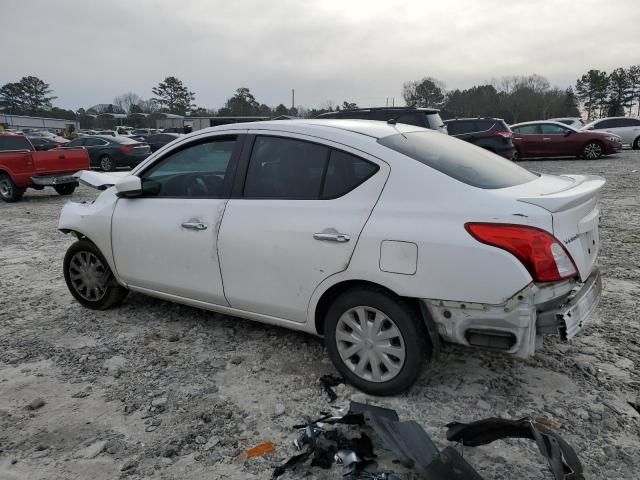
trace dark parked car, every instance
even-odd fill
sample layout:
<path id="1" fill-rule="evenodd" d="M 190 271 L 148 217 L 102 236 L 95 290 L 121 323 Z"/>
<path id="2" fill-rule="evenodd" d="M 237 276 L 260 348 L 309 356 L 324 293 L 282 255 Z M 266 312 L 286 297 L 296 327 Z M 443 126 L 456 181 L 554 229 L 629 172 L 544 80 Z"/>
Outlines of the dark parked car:
<path id="1" fill-rule="evenodd" d="M 109 136 L 91 136 L 89 137 L 80 137 L 68 143 L 65 147 L 85 147 L 89 153 L 91 166 L 100 168 L 105 171 L 111 171 L 118 167 L 127 166 L 133 168 L 146 158 L 150 153 L 150 149 L 148 145 L 144 143 L 138 142 L 128 137 L 122 136 L 111 137 Z"/>
<path id="2" fill-rule="evenodd" d="M 180 137 L 181 135 L 177 133 L 160 133 L 158 134 L 150 135 L 146 140 L 150 147 L 152 152 L 154 152 L 176 139 Z"/>
<path id="3" fill-rule="evenodd" d="M 131 133 L 132 136 L 140 137 L 144 137 L 145 139 L 154 133 L 151 129 L 146 128 L 143 128 L 139 129 L 134 129 Z"/>
<path id="4" fill-rule="evenodd" d="M 508 125 L 502 119 L 494 118 L 465 118 L 461 119 L 453 119 L 445 121 L 449 135 L 469 142 L 500 155 L 508 159 L 512 159 L 517 152 L 512 141 L 512 132 Z"/>
<path id="5" fill-rule="evenodd" d="M 518 150 L 519 158 L 532 157 L 580 156 L 589 160 L 594 160 L 602 156 L 615 153 L 623 147 L 619 136 L 609 133 L 590 131 L 580 131 L 562 123 L 551 121 L 535 121 L 511 125 L 514 144 Z"/>
<path id="6" fill-rule="evenodd" d="M 395 119 L 397 123 L 401 123 L 413 125 L 436 130 L 446 134 L 447 132 L 446 126 L 441 119 L 438 109 L 426 108 L 384 107 L 374 107 L 330 112 L 317 116 L 318 119 L 361 119 L 387 121 L 391 119 Z"/>
<path id="7" fill-rule="evenodd" d="M 36 137 L 31 136 L 27 136 L 27 137 L 37 151 L 44 151 L 63 146 L 65 146 L 69 141 L 61 137 L 53 138 L 36 136 Z"/>

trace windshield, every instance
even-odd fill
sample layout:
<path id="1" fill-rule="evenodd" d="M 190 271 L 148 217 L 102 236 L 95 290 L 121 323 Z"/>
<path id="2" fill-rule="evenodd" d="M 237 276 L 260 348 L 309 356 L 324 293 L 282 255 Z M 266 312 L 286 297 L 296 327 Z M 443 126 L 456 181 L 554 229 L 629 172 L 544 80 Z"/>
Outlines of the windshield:
<path id="1" fill-rule="evenodd" d="M 420 162 L 463 183 L 476 187 L 486 189 L 496 189 L 510 187 L 528 182 L 537 179 L 536 175 L 510 161 L 488 151 L 461 140 L 427 131 L 390 135 L 378 140 L 380 144 Z"/>

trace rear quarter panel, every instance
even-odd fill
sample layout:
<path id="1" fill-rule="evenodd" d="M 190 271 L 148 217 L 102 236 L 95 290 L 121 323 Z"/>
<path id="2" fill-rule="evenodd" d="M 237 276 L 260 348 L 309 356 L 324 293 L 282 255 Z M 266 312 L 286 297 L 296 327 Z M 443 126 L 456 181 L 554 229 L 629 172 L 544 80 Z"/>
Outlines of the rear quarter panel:
<path id="1" fill-rule="evenodd" d="M 485 245 L 473 239 L 463 226 L 468 222 L 499 222 L 539 226 L 552 232 L 551 215 L 539 207 L 504 198 L 497 190 L 485 190 L 472 187 L 394 152 L 395 162 L 391 163 L 391 173 L 384 190 L 362 233 L 348 269 L 342 279 L 362 279 L 380 284 L 403 296 L 469 302 L 500 304 L 533 281 L 526 269 L 515 257 L 503 250 Z M 383 272 L 379 267 L 381 243 L 390 240 L 415 243 L 418 247 L 418 266 L 413 275 Z M 332 282 L 342 281 L 334 278 Z"/>

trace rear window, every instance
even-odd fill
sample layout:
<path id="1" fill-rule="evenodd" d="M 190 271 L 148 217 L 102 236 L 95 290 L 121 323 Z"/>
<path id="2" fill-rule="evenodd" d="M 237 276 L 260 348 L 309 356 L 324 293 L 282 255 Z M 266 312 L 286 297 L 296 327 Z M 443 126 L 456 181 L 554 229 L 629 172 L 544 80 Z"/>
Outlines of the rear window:
<path id="1" fill-rule="evenodd" d="M 133 144 L 140 143 L 134 139 L 130 138 L 131 137 L 117 136 L 119 137 L 110 138 L 111 141 L 114 142 L 121 144 Z"/>
<path id="2" fill-rule="evenodd" d="M 0 151 L 15 150 L 33 150 L 32 146 L 26 138 L 22 136 L 0 136 Z"/>
<path id="3" fill-rule="evenodd" d="M 413 132 L 402 134 L 396 134 L 379 139 L 378 143 L 397 152 L 401 153 L 457 180 L 471 186 L 486 189 L 496 189 L 510 187 L 528 182 L 537 179 L 536 175 L 506 159 L 468 143 L 455 140 L 448 136 L 435 134 L 431 132 Z"/>

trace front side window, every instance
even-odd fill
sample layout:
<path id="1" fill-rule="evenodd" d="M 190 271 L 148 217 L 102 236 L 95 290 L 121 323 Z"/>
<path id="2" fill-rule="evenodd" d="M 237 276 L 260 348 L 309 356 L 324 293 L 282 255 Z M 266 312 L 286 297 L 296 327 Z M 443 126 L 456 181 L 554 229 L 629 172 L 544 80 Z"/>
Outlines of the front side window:
<path id="1" fill-rule="evenodd" d="M 616 125 L 615 124 L 614 120 L 604 120 L 594 124 L 593 128 L 596 129 L 601 129 L 612 128 Z"/>
<path id="2" fill-rule="evenodd" d="M 506 159 L 466 142 L 459 141 L 450 137 L 430 132 L 423 131 L 392 135 L 378 139 L 378 143 L 390 149 L 407 156 L 454 179 L 471 186 L 487 189 L 496 189 L 516 186 L 537 179 L 536 175 Z"/>
<path id="3" fill-rule="evenodd" d="M 86 138 L 84 144 L 86 146 L 104 146 L 108 144 L 108 142 L 102 139 L 96 138 Z"/>
<path id="4" fill-rule="evenodd" d="M 225 138 L 213 140 L 190 145 L 165 157 L 142 174 L 143 196 L 193 198 L 219 198 L 225 195 L 225 181 L 228 175 L 228 168 L 237 143 L 236 138 Z"/>
<path id="5" fill-rule="evenodd" d="M 329 154 L 329 148 L 321 145 L 289 138 L 258 136 L 254 143 L 244 188 L 244 196 L 250 198 L 309 199 L 318 199 L 321 193 L 322 181 L 326 167 Z"/>

